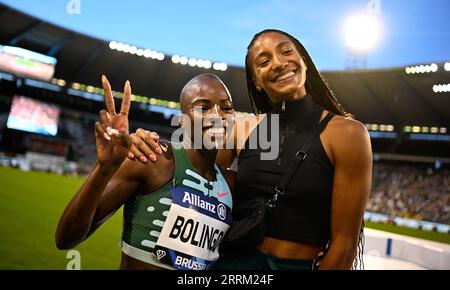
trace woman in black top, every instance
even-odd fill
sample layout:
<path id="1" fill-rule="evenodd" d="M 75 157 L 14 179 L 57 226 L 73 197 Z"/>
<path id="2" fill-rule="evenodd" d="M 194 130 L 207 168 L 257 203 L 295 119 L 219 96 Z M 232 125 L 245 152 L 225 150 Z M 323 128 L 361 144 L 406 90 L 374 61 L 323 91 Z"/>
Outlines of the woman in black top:
<path id="1" fill-rule="evenodd" d="M 262 150 L 258 143 L 257 149 L 246 149 L 248 137 L 257 132 L 259 124 L 248 125 L 244 134 L 235 134 L 235 144 L 245 144 L 233 150 L 221 150 L 217 162 L 225 168 L 229 167 L 234 158 L 238 158 L 236 191 L 237 203 L 257 197 L 270 198 L 297 150 L 301 147 L 310 129 L 322 121 L 330 111 L 335 115 L 314 143 L 307 158 L 298 169 L 285 195 L 280 197 L 263 243 L 253 252 L 226 254 L 218 268 L 249 269 L 294 269 L 311 268 L 313 259 L 322 254 L 319 269 L 351 269 L 358 254 L 358 243 L 361 243 L 363 214 L 371 186 L 372 158 L 370 139 L 367 131 L 363 124 L 348 117 L 320 75 L 306 50 L 297 39 L 284 32 L 276 30 L 266 30 L 255 35 L 248 48 L 246 59 L 246 72 L 249 94 L 253 109 L 260 122 L 272 114 L 279 114 L 280 120 L 279 156 L 274 160 L 261 160 L 260 154 Z M 158 146 L 142 130 L 132 138 L 140 137 L 152 148 Z M 144 151 L 149 152 L 149 147 L 133 148 L 134 156 L 140 157 Z"/>

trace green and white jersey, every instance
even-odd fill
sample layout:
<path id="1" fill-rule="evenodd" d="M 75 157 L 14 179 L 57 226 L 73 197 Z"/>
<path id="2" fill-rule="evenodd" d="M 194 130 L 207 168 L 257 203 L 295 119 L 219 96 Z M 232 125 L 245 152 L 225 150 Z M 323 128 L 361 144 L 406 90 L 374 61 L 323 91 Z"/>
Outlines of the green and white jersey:
<path id="1" fill-rule="evenodd" d="M 172 180 L 156 191 L 146 194 L 133 197 L 124 205 L 124 215 L 122 239 L 122 250 L 126 255 L 150 264 L 169 269 L 209 269 L 218 258 L 218 247 L 231 223 L 232 199 L 231 192 L 218 166 L 215 163 L 216 181 L 210 182 L 195 172 L 189 159 L 186 150 L 178 143 L 172 146 L 175 162 L 175 172 Z"/>

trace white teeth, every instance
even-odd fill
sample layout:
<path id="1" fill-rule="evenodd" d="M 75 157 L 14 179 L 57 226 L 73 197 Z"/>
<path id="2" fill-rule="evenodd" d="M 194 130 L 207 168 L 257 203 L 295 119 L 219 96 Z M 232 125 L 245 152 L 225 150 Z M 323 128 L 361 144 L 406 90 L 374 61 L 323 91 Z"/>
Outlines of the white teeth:
<path id="1" fill-rule="evenodd" d="M 210 128 L 206 130 L 207 133 L 212 134 L 223 134 L 225 133 L 225 129 L 223 128 Z"/>
<path id="2" fill-rule="evenodd" d="M 290 77 L 294 75 L 294 73 L 295 72 L 291 71 L 287 73 L 282 75 L 275 80 L 278 81 L 283 80 Z"/>

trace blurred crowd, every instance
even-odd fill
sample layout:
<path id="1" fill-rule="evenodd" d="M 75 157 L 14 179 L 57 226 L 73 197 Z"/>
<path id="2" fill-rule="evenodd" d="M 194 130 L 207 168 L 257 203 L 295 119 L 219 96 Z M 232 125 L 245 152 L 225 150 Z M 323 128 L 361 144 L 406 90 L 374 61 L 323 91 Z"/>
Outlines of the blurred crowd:
<path id="1" fill-rule="evenodd" d="M 379 213 L 394 217 L 401 217 L 450 224 L 450 169 L 446 168 L 437 169 L 430 165 L 423 165 L 416 163 L 397 163 L 384 161 L 374 163 L 373 174 L 372 191 L 366 209 L 367 211 Z M 87 174 L 96 160 L 95 139 L 92 129 L 97 118 L 95 114 L 81 113 L 68 110 L 62 110 L 62 115 L 59 122 L 58 138 L 46 136 L 27 135 L 19 142 L 16 134 L 11 135 L 9 141 L 14 143 L 5 150 L 5 154 L 0 153 L 0 166 L 24 167 L 28 170 L 40 170 L 53 168 L 54 163 L 45 161 L 43 156 L 40 166 L 35 166 L 35 161 L 31 163 L 25 159 L 25 155 L 17 157 L 13 150 L 18 149 L 54 155 L 64 156 L 65 160 L 57 170 L 50 170 L 59 173 L 82 176 Z M 2 107 L 0 101 L 0 139 L 7 140 L 1 131 L 5 128 L 9 107 Z M 130 125 L 133 132 L 136 127 L 148 127 L 148 125 L 134 121 Z M 161 132 L 165 126 L 149 128 Z M 62 144 L 65 150 L 59 150 Z M 169 131 L 164 133 L 169 136 Z"/>
<path id="2" fill-rule="evenodd" d="M 429 221 L 447 224 L 450 224 L 450 169 L 436 169 L 428 167 L 423 167 L 416 164 L 410 165 L 402 164 L 380 163 L 374 163 L 372 190 L 366 209 L 367 211 L 380 213 L 388 215 Z"/>

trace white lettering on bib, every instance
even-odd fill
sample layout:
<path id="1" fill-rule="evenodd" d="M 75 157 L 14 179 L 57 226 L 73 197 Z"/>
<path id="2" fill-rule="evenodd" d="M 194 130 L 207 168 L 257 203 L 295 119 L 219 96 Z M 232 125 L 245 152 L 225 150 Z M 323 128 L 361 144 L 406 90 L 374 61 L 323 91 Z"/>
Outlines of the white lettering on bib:
<path id="1" fill-rule="evenodd" d="M 214 197 L 205 195 L 184 186 L 179 186 L 172 189 L 172 203 L 168 215 L 156 244 L 154 251 L 161 262 L 173 266 L 178 269 L 190 269 L 195 270 L 208 269 L 219 256 L 218 249 L 219 245 L 230 225 L 232 220 L 231 215 L 231 208 Z"/>

